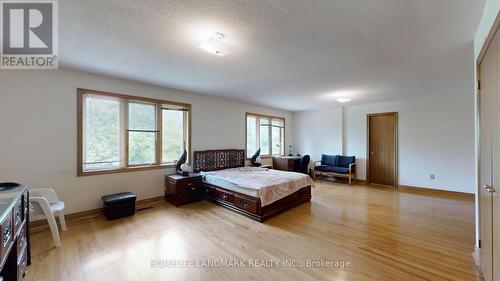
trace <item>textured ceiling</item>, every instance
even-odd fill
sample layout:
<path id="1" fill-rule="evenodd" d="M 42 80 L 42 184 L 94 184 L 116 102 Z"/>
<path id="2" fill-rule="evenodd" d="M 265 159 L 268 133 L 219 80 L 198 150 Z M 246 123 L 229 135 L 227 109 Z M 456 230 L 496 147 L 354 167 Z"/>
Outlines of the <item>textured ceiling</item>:
<path id="1" fill-rule="evenodd" d="M 310 1 L 300 0 L 166 1 L 110 0 L 60 0 L 60 66 L 206 94 L 221 96 L 294 111 L 340 105 L 335 100 L 335 96 L 349 96 L 353 98 L 352 104 L 366 103 L 472 90 L 473 38 L 485 0 L 325 0 Z M 197 47 L 215 32 L 223 32 L 232 48 L 232 52 L 223 57 L 213 56 Z"/>

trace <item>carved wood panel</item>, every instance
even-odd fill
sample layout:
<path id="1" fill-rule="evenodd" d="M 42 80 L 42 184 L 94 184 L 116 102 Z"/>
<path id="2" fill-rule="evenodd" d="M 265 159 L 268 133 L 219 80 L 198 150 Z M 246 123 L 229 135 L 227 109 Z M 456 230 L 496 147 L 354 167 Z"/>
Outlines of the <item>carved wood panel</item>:
<path id="1" fill-rule="evenodd" d="M 195 151 L 194 153 L 193 168 L 194 172 L 207 171 L 212 171 L 232 168 L 241 167 L 245 166 L 245 150 L 233 149 L 227 149 L 225 150 L 217 150 Z"/>

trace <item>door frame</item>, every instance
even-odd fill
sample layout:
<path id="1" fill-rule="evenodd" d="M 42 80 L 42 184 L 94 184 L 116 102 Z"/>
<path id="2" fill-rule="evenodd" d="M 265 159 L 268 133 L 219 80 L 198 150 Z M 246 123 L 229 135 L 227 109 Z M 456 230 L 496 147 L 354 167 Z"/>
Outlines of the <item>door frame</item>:
<path id="1" fill-rule="evenodd" d="M 395 120 L 395 132 L 394 141 L 395 145 L 394 162 L 395 167 L 394 168 L 394 183 L 393 187 L 398 189 L 399 183 L 399 170 L 398 157 L 399 153 L 398 138 L 398 112 L 385 112 L 383 113 L 377 113 L 367 114 L 366 131 L 367 131 L 366 136 L 367 136 L 366 141 L 366 183 L 371 185 L 370 176 L 370 136 L 370 117 L 383 116 L 394 116 Z"/>
<path id="2" fill-rule="evenodd" d="M 480 100 L 481 96 L 480 82 L 481 80 L 481 73 L 480 68 L 484 58 L 493 40 L 498 32 L 500 32 L 500 12 L 498 12 L 495 20 L 486 38 L 476 61 L 476 74 L 475 101 L 476 105 L 475 124 L 476 152 L 476 190 L 475 199 L 477 204 L 476 215 L 477 222 L 476 225 L 476 235 L 477 233 L 475 250 L 473 254 L 476 263 L 480 268 L 480 259 L 481 255 L 480 251 L 481 227 L 480 221 L 481 207 L 481 202 L 480 198 L 481 190 L 480 182 L 481 162 L 480 144 L 481 138 L 480 122 L 481 110 Z"/>

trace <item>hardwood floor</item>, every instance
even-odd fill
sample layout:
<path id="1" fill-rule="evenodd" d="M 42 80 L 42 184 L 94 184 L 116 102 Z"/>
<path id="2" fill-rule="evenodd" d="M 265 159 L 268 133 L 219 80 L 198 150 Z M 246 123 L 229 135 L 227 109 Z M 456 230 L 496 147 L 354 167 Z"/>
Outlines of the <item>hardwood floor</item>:
<path id="1" fill-rule="evenodd" d="M 54 249 L 49 231 L 32 234 L 33 259 L 25 280 L 107 280 L 334 280 L 482 280 L 472 256 L 474 241 L 474 202 L 469 198 L 433 196 L 395 191 L 389 188 L 371 187 L 359 185 L 350 186 L 326 181 L 317 181 L 312 201 L 262 223 L 257 222 L 205 201 L 191 204 L 177 208 L 163 201 L 154 204 L 154 208 L 141 211 L 132 217 L 110 222 L 101 217 L 69 224 L 68 231 L 62 234 L 62 248 Z M 204 262 L 218 260 L 241 260 L 247 263 L 242 267 L 161 267 L 168 260 L 189 260 L 200 265 Z M 342 260 L 350 262 L 350 266 L 344 268 L 314 266 L 307 267 L 307 260 L 323 261 Z M 259 262 L 275 260 L 296 260 L 294 266 L 265 266 Z M 249 260 L 253 260 L 254 267 L 247 267 Z"/>

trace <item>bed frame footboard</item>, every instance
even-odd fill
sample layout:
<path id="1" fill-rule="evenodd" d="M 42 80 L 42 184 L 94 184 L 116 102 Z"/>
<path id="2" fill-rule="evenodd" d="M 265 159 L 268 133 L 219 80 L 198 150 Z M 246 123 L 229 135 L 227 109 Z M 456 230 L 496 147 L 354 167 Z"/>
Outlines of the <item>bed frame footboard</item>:
<path id="1" fill-rule="evenodd" d="M 262 207 L 260 199 L 207 183 L 203 183 L 207 199 L 219 205 L 261 222 L 276 215 L 307 202 L 311 201 L 311 186 L 307 186 L 277 201 Z M 245 166 L 245 150 L 239 149 L 225 149 L 219 150 L 194 151 L 194 155 L 193 164 L 194 172 L 207 171 L 214 171 Z"/>
<path id="2" fill-rule="evenodd" d="M 261 204 L 260 198 L 253 197 L 240 193 L 205 183 L 204 184 L 206 198 L 216 204 L 232 210 L 260 222 L 277 215 L 311 200 L 311 187 L 307 186 L 277 201 L 262 207 Z"/>

